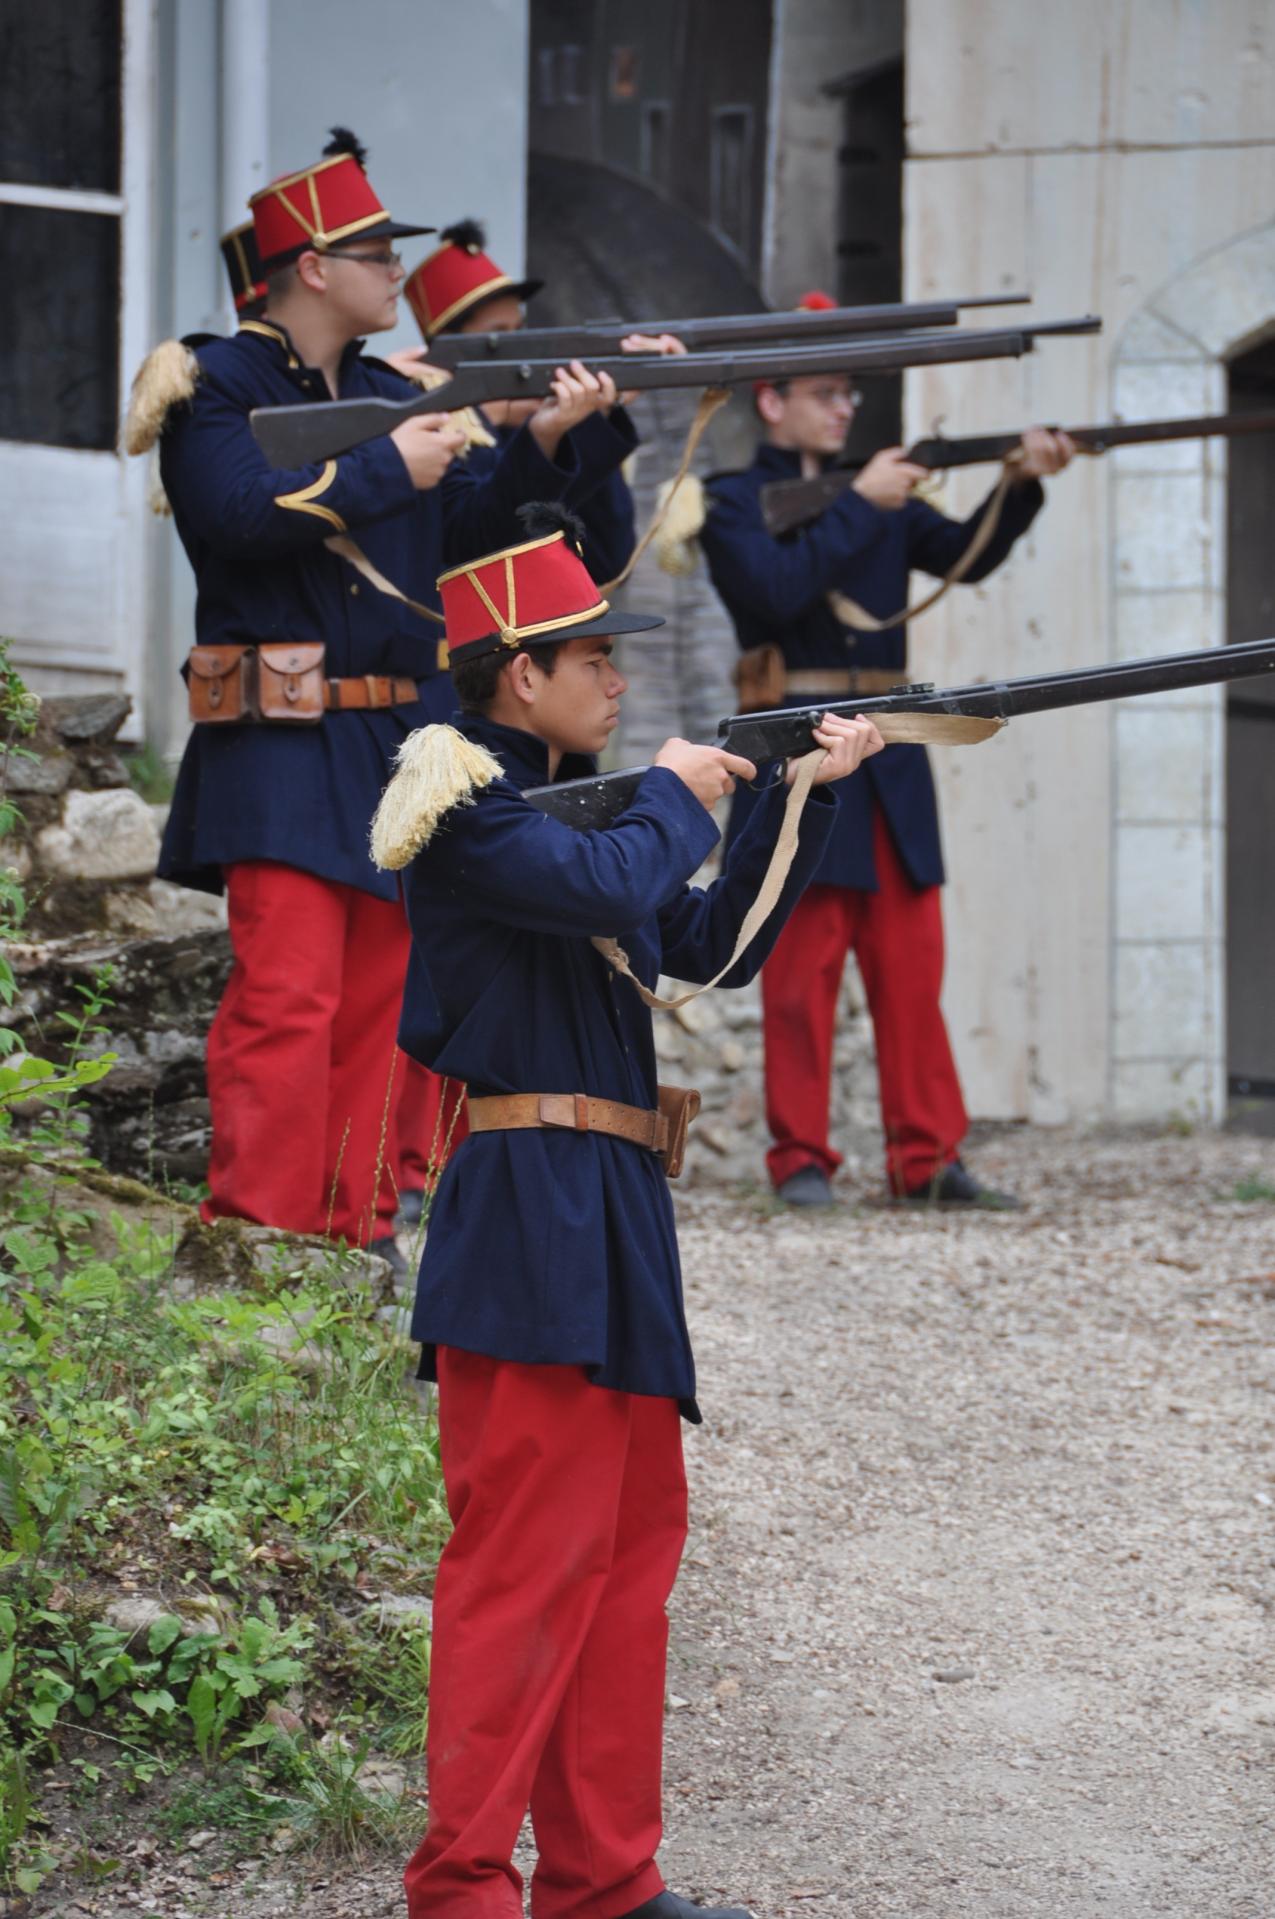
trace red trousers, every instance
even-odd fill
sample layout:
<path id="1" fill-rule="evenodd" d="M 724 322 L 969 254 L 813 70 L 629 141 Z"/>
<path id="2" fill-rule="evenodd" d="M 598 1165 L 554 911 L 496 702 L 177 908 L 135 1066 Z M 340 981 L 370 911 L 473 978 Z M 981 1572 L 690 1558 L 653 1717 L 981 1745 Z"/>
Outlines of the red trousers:
<path id="1" fill-rule="evenodd" d="M 677 1404 L 593 1387 L 578 1367 L 513 1364 L 443 1347 L 438 1352 L 440 1452 L 454 1530 L 440 1561 L 434 1603 L 428 1746 L 429 1816 L 426 1836 L 405 1871 L 409 1919 L 522 1919 L 521 1879 L 510 1858 L 526 1809 L 531 1809 L 538 1859 L 531 1886 L 532 1919 L 613 1919 L 654 1896 L 664 1885 L 654 1857 L 661 1837 L 661 1770 L 667 1625 L 665 1610 L 686 1535 L 686 1488 Z"/>
<path id="2" fill-rule="evenodd" d="M 804 1165 L 815 1164 L 831 1175 L 842 1161 L 829 1142 L 830 1094 L 838 994 L 847 954 L 855 952 L 874 1029 L 888 1181 L 894 1192 L 917 1188 L 955 1158 L 969 1125 L 940 1003 L 944 950 L 939 888 L 914 887 L 901 862 L 882 811 L 874 807 L 874 852 L 879 887 L 876 893 L 826 885 L 812 885 L 799 901 L 762 972 L 767 1121 L 774 1143 L 766 1157 L 770 1176 L 777 1186 Z"/>
<path id="3" fill-rule="evenodd" d="M 463 1084 L 439 1077 L 404 1053 L 398 1058 L 402 1087 L 397 1109 L 398 1184 L 400 1192 L 417 1191 L 431 1193 L 446 1162 L 468 1133 Z"/>
<path id="4" fill-rule="evenodd" d="M 225 868 L 234 965 L 207 1040 L 207 1075 L 213 1130 L 205 1218 L 234 1217 L 302 1233 L 327 1233 L 358 1245 L 391 1232 L 396 1201 L 392 1166 L 397 1088 L 401 1082 L 395 1041 L 410 939 L 402 906 L 274 862 L 241 862 Z"/>

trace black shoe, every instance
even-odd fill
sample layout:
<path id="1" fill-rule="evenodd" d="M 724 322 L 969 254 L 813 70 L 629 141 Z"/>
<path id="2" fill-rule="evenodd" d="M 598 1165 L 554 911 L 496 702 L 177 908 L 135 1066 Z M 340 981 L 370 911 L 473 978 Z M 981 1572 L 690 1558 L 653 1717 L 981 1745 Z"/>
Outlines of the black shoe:
<path id="1" fill-rule="evenodd" d="M 935 1176 L 920 1186 L 907 1190 L 902 1196 L 903 1203 L 914 1205 L 940 1205 L 992 1211 L 1016 1211 L 1024 1209 L 1024 1202 L 1014 1195 L 985 1186 L 958 1159 L 936 1171 Z"/>
<path id="2" fill-rule="evenodd" d="M 752 1915 L 744 1908 L 711 1908 L 698 1905 L 684 1899 L 665 1888 L 657 1895 L 625 1914 L 620 1915 L 620 1919 L 752 1919 Z"/>
<path id="3" fill-rule="evenodd" d="M 396 1289 L 402 1289 L 409 1280 L 409 1265 L 393 1234 L 372 1240 L 369 1245 L 368 1251 L 384 1260 L 390 1267 Z"/>
<path id="4" fill-rule="evenodd" d="M 792 1174 L 776 1188 L 777 1196 L 784 1204 L 794 1207 L 819 1208 L 833 1207 L 836 1202 L 827 1176 L 819 1166 L 809 1163 Z"/>
<path id="5" fill-rule="evenodd" d="M 399 1199 L 398 1215 L 403 1227 L 411 1229 L 420 1225 L 424 1211 L 425 1195 L 424 1189 L 405 1189 L 400 1192 Z"/>

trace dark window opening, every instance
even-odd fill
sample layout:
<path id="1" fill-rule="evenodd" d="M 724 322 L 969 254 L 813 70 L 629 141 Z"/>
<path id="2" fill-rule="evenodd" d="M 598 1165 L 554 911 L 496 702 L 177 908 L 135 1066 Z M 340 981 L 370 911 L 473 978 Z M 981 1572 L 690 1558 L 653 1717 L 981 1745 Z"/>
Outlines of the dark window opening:
<path id="1" fill-rule="evenodd" d="M 893 60 L 868 73 L 838 81 L 831 90 L 843 99 L 843 139 L 838 152 L 839 202 L 837 245 L 837 285 L 831 289 L 841 303 L 853 305 L 900 301 L 902 294 L 902 172 L 904 133 L 903 61 Z M 882 446 L 899 443 L 902 430 L 902 376 L 888 375 L 867 379 L 848 443 L 849 457 L 862 460 Z"/>
<path id="2" fill-rule="evenodd" d="M 670 107 L 668 102 L 647 101 L 643 103 L 642 109 L 639 160 L 641 173 L 655 186 L 666 193 L 670 188 Z"/>
<path id="3" fill-rule="evenodd" d="M 0 205 L 0 338 L 5 339 L 8 362 L 21 376 L 0 384 L 0 438 L 70 448 L 109 450 L 115 447 L 118 409 L 118 314 L 120 295 L 120 222 L 113 216 L 26 206 Z"/>
<path id="4" fill-rule="evenodd" d="M 741 253 L 746 251 L 749 239 L 753 117 L 751 106 L 725 106 L 713 110 L 710 155 L 710 219 L 717 232 Z"/>
<path id="5" fill-rule="evenodd" d="M 120 82 L 123 37 L 120 5 L 104 0 L 43 0 L 25 5 L 16 0 L 0 9 L 0 72 L 4 77 L 4 112 L 0 116 L 0 181 L 14 184 L 119 193 L 121 183 L 121 111 Z"/>

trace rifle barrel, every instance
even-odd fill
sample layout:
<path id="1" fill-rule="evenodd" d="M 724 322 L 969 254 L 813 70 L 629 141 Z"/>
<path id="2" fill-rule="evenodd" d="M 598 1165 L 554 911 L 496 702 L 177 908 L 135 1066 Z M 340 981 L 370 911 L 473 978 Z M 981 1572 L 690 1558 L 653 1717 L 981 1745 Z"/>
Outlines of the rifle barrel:
<path id="1" fill-rule="evenodd" d="M 927 686 L 901 688 L 896 693 L 806 707 L 783 708 L 728 718 L 719 727 L 718 743 L 758 763 L 802 753 L 811 747 L 813 730 L 827 711 L 847 715 L 902 711 L 1009 719 L 1015 716 L 1240 679 L 1275 674 L 1275 638 L 1182 654 L 1103 664 L 1084 669 L 937 690 Z M 525 797 L 542 812 L 581 831 L 605 828 L 627 808 L 648 768 L 641 766 L 528 790 Z"/>
<path id="2" fill-rule="evenodd" d="M 1085 454 L 1097 455 L 1126 446 L 1213 437 L 1229 438 L 1251 433 L 1275 432 L 1275 409 L 1249 412 L 1125 423 L 1117 422 L 1062 428 Z M 855 482 L 859 468 L 835 468 L 810 480 L 774 481 L 761 490 L 761 506 L 767 530 L 777 537 L 808 522 Z M 907 459 L 932 471 L 943 471 L 1002 460 L 1020 442 L 1021 432 L 1012 431 L 985 435 L 947 438 L 940 436 L 916 441 L 907 450 Z"/>
<path id="3" fill-rule="evenodd" d="M 1022 328 L 908 332 L 828 340 L 811 345 L 758 347 L 729 353 L 662 356 L 594 355 L 587 361 L 593 371 L 610 373 L 618 387 L 642 390 L 729 385 L 831 372 L 882 371 L 916 365 L 1015 357 L 1031 349 L 1028 334 Z M 294 469 L 336 456 L 383 434 L 417 413 L 453 411 L 495 400 L 540 397 L 550 392 L 560 361 L 534 360 L 461 363 L 445 384 L 401 402 L 384 398 L 332 400 L 315 404 L 253 409 L 251 428 L 266 458 L 276 467 Z"/>
<path id="4" fill-rule="evenodd" d="M 962 309 L 1027 303 L 1029 295 L 1012 294 L 964 300 L 937 300 L 913 303 L 884 303 L 833 308 L 627 322 L 620 320 L 595 321 L 576 326 L 526 328 L 511 332 L 474 332 L 439 335 L 429 346 L 429 363 L 449 370 L 468 362 L 486 360 L 519 360 L 551 357 L 588 359 L 590 355 L 619 352 L 621 340 L 634 333 L 677 335 L 691 351 L 747 342 L 807 341 L 853 334 L 957 325 Z"/>

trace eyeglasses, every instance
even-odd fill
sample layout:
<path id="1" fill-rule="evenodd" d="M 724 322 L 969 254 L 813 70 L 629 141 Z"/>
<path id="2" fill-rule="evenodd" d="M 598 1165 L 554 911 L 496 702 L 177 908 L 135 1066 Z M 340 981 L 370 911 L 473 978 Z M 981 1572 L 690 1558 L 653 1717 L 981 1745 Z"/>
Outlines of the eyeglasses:
<path id="1" fill-rule="evenodd" d="M 848 404 L 855 409 L 862 403 L 862 393 L 855 389 L 847 390 L 843 387 L 832 385 L 821 385 L 810 388 L 810 397 L 818 404 L 826 408 L 831 408 L 841 404 Z"/>
<path id="2" fill-rule="evenodd" d="M 370 252 L 356 253 L 341 249 L 333 249 L 325 256 L 330 259 L 350 261 L 356 263 L 377 265 L 390 272 L 402 266 L 402 256 L 397 252 L 388 248 Z"/>

